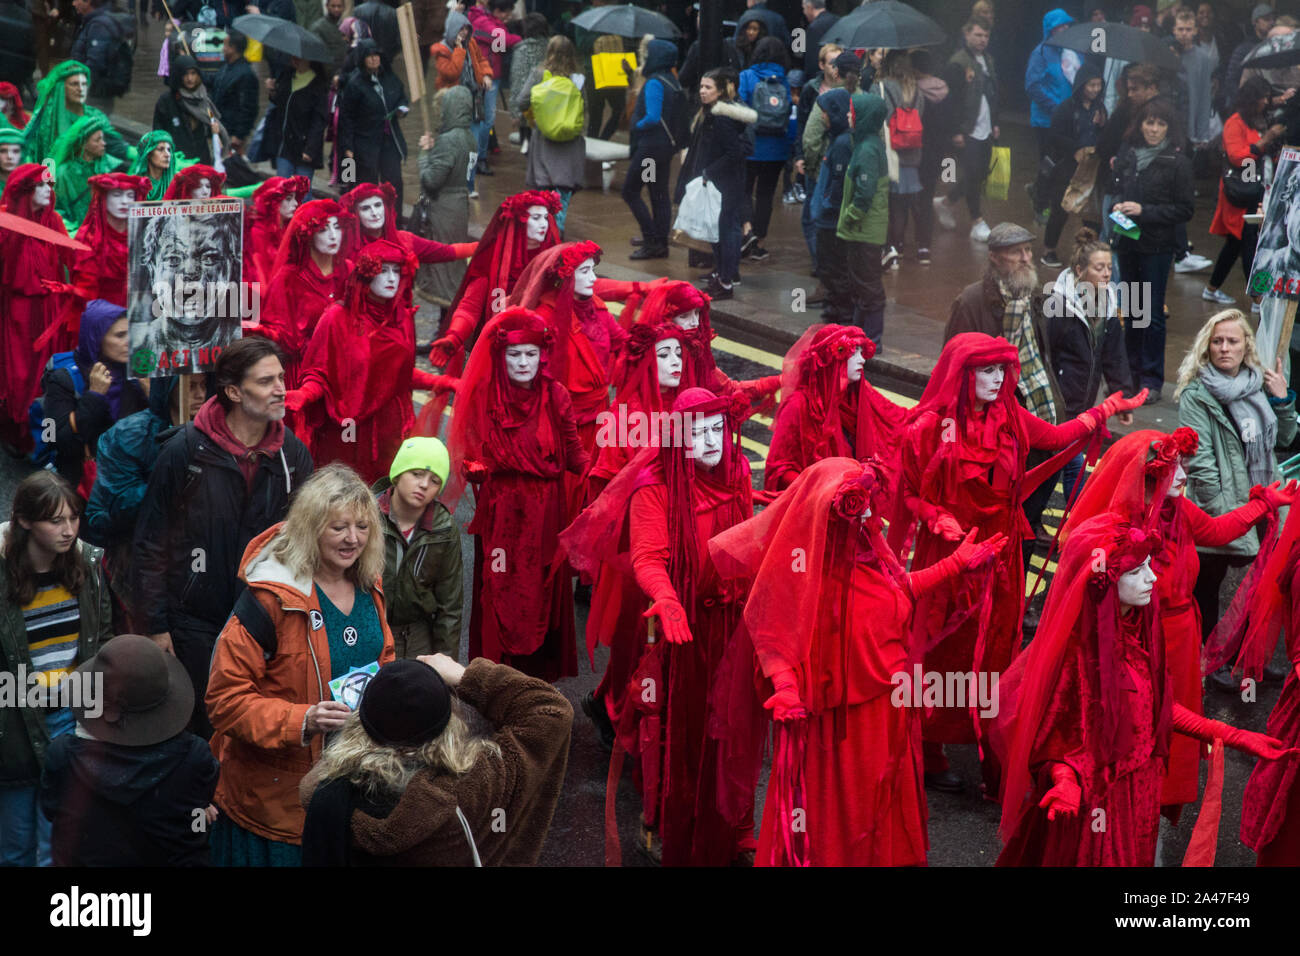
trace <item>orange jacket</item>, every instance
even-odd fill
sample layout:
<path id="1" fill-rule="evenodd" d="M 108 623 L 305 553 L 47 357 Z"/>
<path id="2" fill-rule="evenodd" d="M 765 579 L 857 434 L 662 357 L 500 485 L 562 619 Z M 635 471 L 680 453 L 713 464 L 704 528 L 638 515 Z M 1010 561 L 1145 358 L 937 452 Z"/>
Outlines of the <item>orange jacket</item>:
<path id="1" fill-rule="evenodd" d="M 458 47 L 453 50 L 444 43 L 440 42 L 432 45 L 429 50 L 434 58 L 437 74 L 435 82 L 435 90 L 441 90 L 455 86 L 460 83 L 466 49 Z M 477 42 L 471 38 L 468 45 L 475 81 L 480 82 L 485 77 L 493 77 L 493 72 L 489 62 L 481 51 Z"/>
<path id="2" fill-rule="evenodd" d="M 310 622 L 323 620 L 311 579 L 300 579 L 262 550 L 284 525 L 276 524 L 251 541 L 244 552 L 239 572 L 275 624 L 278 650 L 269 661 L 250 633 L 233 617 L 217 639 L 211 664 L 206 703 L 214 734 L 210 745 L 222 768 L 214 802 L 234 823 L 274 841 L 299 844 L 306 814 L 298 800 L 298 783 L 320 756 L 324 737 L 316 734 L 303 744 L 302 735 L 308 707 L 329 698 L 330 664 L 328 638 L 322 625 L 312 630 Z M 394 660 L 394 646 L 378 581 L 371 590 L 384 636 L 380 666 Z"/>

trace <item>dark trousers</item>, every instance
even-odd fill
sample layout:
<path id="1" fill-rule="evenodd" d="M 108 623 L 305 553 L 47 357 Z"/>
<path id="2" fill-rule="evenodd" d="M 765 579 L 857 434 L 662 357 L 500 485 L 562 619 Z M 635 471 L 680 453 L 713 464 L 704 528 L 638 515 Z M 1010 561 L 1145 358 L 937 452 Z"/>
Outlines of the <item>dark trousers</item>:
<path id="1" fill-rule="evenodd" d="M 922 150 L 921 161 L 918 171 L 922 189 L 915 199 L 916 239 L 918 249 L 930 249 L 933 232 L 933 200 L 941 172 L 943 157 L 943 150 L 936 145 L 925 145 Z"/>
<path id="2" fill-rule="evenodd" d="M 622 197 L 636 219 L 644 241 L 648 244 L 667 242 L 671 225 L 671 206 L 669 194 L 669 173 L 673 151 L 670 147 L 661 151 L 645 149 L 639 146 L 631 156 L 622 190 Z M 646 205 L 641 195 L 643 186 L 649 190 L 650 208 Z"/>
<path id="3" fill-rule="evenodd" d="M 760 240 L 766 237 L 772 214 L 774 196 L 785 161 L 772 161 L 746 160 L 745 195 L 746 204 L 753 211 L 749 217 L 753 232 Z"/>
<path id="4" fill-rule="evenodd" d="M 1248 285 L 1259 233 L 1258 225 L 1245 223 L 1240 238 L 1230 235 L 1226 236 L 1222 247 L 1219 253 L 1208 285 L 1214 289 L 1219 289 L 1227 278 L 1234 263 L 1240 259 L 1244 276 Z"/>
<path id="5" fill-rule="evenodd" d="M 1060 197 L 1057 197 L 1051 208 L 1045 230 L 1044 245 L 1046 250 L 1054 251 L 1058 244 L 1065 225 L 1070 215 L 1060 206 Z M 1099 233 L 1100 223 L 1084 219 L 1083 225 Z"/>
<path id="6" fill-rule="evenodd" d="M 1150 290 L 1146 316 L 1126 316 L 1126 344 L 1135 387 L 1157 391 L 1163 386 L 1166 330 L 1164 307 L 1167 284 L 1174 255 L 1172 251 L 1155 254 L 1123 253 L 1118 257 L 1125 283 L 1144 283 Z"/>
<path id="7" fill-rule="evenodd" d="M 981 218 L 981 200 L 983 187 L 988 175 L 993 143 L 991 137 L 981 141 L 967 136 L 958 157 L 958 180 L 955 188 L 947 197 L 948 202 L 954 204 L 960 199 L 964 197 L 972 222 Z"/>
<path id="8" fill-rule="evenodd" d="M 626 91 L 626 87 L 613 87 L 599 90 L 592 88 L 589 94 L 587 135 L 605 140 L 609 140 L 617 130 L 624 111 Z M 601 120 L 607 107 L 609 111 L 609 117 L 602 127 Z"/>
<path id="9" fill-rule="evenodd" d="M 206 711 L 205 698 L 213 652 L 220 628 L 209 630 L 187 627 L 173 627 L 170 632 L 176 657 L 183 665 L 191 680 L 195 693 L 194 706 L 188 730 L 208 740 L 214 732 Z"/>
<path id="10" fill-rule="evenodd" d="M 852 286 L 849 272 L 847 244 L 837 236 L 835 228 L 818 228 L 817 233 L 817 249 L 819 277 L 827 292 L 822 311 L 822 319 L 828 323 L 851 324 L 854 312 Z"/>
<path id="11" fill-rule="evenodd" d="M 877 347 L 881 345 L 883 334 L 886 297 L 883 285 L 881 259 L 882 247 L 875 243 L 847 241 L 845 245 L 853 310 L 853 324 L 861 328 Z"/>
<path id="12" fill-rule="evenodd" d="M 738 194 L 732 195 L 723 192 L 719 220 L 719 242 L 713 245 L 716 273 L 722 282 L 729 283 L 740 277 L 738 272 L 744 209 L 743 197 Z"/>
<path id="13" fill-rule="evenodd" d="M 801 208 L 801 226 L 812 264 L 812 274 L 820 276 L 820 270 L 817 247 L 817 240 L 818 230 L 814 220 L 814 209 L 818 199 L 817 186 L 817 177 L 809 176 L 806 188 L 806 199 Z"/>
<path id="14" fill-rule="evenodd" d="M 903 248 L 907 223 L 910 216 L 914 224 L 914 231 L 917 241 L 917 248 L 928 248 L 921 240 L 921 199 L 923 192 L 904 194 L 891 192 L 889 196 L 889 216 L 887 244 L 901 252 Z"/>
<path id="15" fill-rule="evenodd" d="M 1202 621 L 1202 641 L 1206 640 L 1218 622 L 1220 615 L 1220 590 L 1229 568 L 1241 568 L 1251 564 L 1253 557 L 1241 555 L 1230 555 L 1198 551 L 1200 565 L 1197 579 L 1194 586 L 1194 597 L 1200 610 Z"/>

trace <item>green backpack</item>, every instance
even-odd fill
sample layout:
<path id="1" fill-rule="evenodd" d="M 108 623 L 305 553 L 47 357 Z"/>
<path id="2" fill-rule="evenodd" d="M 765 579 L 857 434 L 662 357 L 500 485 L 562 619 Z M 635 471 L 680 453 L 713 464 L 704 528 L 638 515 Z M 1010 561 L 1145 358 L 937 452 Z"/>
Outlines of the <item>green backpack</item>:
<path id="1" fill-rule="evenodd" d="M 531 88 L 531 108 L 535 124 L 544 137 L 555 142 L 570 142 L 582 134 L 584 123 L 584 110 L 581 92 L 569 77 L 544 71 L 542 82 Z"/>

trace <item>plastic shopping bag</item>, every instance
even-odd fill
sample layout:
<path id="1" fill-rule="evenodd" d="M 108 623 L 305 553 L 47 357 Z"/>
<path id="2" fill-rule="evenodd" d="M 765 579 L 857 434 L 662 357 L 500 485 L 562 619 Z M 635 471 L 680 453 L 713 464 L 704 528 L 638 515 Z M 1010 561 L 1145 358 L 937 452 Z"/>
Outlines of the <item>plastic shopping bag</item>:
<path id="1" fill-rule="evenodd" d="M 1010 147 L 993 146 L 988 176 L 985 183 L 984 193 L 987 198 L 994 200 L 1005 201 L 1008 197 L 1011 173 Z"/>
<path id="2" fill-rule="evenodd" d="M 675 244 L 699 248 L 701 243 L 710 245 L 717 242 L 719 237 L 718 227 L 721 204 L 721 193 L 712 183 L 708 183 L 701 177 L 696 177 L 687 183 L 672 232 L 672 239 Z"/>

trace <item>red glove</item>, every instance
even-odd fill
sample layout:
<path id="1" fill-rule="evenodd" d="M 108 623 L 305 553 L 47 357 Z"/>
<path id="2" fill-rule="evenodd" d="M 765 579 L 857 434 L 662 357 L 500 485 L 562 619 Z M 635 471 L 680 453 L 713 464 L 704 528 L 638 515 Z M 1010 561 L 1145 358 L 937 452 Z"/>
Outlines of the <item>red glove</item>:
<path id="1" fill-rule="evenodd" d="M 655 616 L 659 618 L 665 640 L 672 644 L 682 644 L 691 642 L 693 638 L 688 625 L 685 609 L 675 597 L 662 597 L 654 602 L 650 608 L 642 614 L 646 619 Z"/>
<path id="2" fill-rule="evenodd" d="M 932 531 L 949 541 L 960 541 L 967 532 L 952 515 L 943 511 L 939 511 L 930 525 Z"/>
<path id="3" fill-rule="evenodd" d="M 1277 512 L 1280 508 L 1290 506 L 1294 501 L 1300 488 L 1300 483 L 1293 481 L 1289 482 L 1284 486 L 1281 481 L 1276 481 L 1267 486 L 1257 485 L 1251 489 L 1250 497 L 1264 502 L 1271 511 Z"/>
<path id="4" fill-rule="evenodd" d="M 800 699 L 795 675 L 793 669 L 785 669 L 774 674 L 771 678 L 775 692 L 764 704 L 765 708 L 771 711 L 774 720 L 787 721 L 806 718 L 808 714 Z"/>
<path id="5" fill-rule="evenodd" d="M 1118 413 L 1130 411 L 1143 405 L 1148 394 L 1148 389 L 1144 388 L 1131 398 L 1125 399 L 1121 392 L 1115 392 L 1103 401 L 1100 407 L 1105 418 L 1109 418 Z"/>
<path id="6" fill-rule="evenodd" d="M 466 480 L 476 485 L 480 484 L 488 478 L 489 474 L 488 468 L 481 462 L 469 460 L 464 462 L 462 469 L 462 473 Z"/>
<path id="7" fill-rule="evenodd" d="M 1289 755 L 1300 753 L 1300 749 L 1287 747 L 1283 742 L 1263 734 L 1239 728 L 1195 714 L 1183 705 L 1176 702 L 1173 706 L 1173 726 L 1175 731 L 1210 744 L 1216 739 L 1222 740 L 1225 745 L 1262 759 L 1276 760 Z"/>
<path id="8" fill-rule="evenodd" d="M 462 348 L 462 344 L 455 336 L 448 335 L 437 340 L 432 344 L 429 357 L 431 365 L 436 368 L 445 368 Z"/>
<path id="9" fill-rule="evenodd" d="M 51 294 L 75 294 L 77 291 L 75 286 L 54 280 L 46 279 L 41 279 L 40 283 L 44 291 Z"/>
<path id="10" fill-rule="evenodd" d="M 285 399 L 285 406 L 288 411 L 296 412 L 302 410 L 306 403 L 306 396 L 304 390 L 300 389 L 291 389 L 286 392 Z"/>
<path id="11" fill-rule="evenodd" d="M 1072 816 L 1078 813 L 1081 800 L 1081 791 L 1075 772 L 1069 765 L 1062 763 L 1054 763 L 1051 769 L 1051 775 L 1054 785 L 1044 796 L 1038 806 L 1047 810 L 1048 821 L 1053 821 L 1057 815 Z"/>
<path id="12" fill-rule="evenodd" d="M 455 243 L 451 244 L 454 251 L 456 259 L 470 258 L 476 250 L 478 246 L 478 242 L 466 242 L 464 243 Z"/>
<path id="13" fill-rule="evenodd" d="M 998 533 L 983 541 L 976 543 L 974 539 L 978 529 L 973 527 L 950 557 L 956 558 L 962 569 L 968 571 L 977 570 L 998 555 L 1006 544 L 1007 538 L 1005 534 Z"/>

